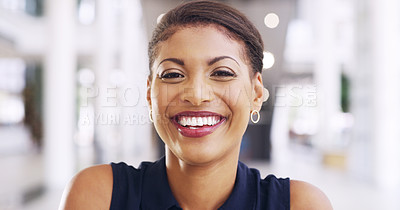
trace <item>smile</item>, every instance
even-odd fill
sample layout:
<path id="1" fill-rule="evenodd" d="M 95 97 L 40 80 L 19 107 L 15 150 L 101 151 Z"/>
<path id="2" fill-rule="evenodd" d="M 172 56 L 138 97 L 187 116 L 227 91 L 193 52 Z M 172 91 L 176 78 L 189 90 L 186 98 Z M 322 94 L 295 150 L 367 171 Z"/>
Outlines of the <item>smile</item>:
<path id="1" fill-rule="evenodd" d="M 196 138 L 208 135 L 214 132 L 222 123 L 226 121 L 226 118 L 219 114 L 211 112 L 205 111 L 186 111 L 177 114 L 172 117 L 171 120 L 175 126 L 178 130 L 183 136 Z"/>

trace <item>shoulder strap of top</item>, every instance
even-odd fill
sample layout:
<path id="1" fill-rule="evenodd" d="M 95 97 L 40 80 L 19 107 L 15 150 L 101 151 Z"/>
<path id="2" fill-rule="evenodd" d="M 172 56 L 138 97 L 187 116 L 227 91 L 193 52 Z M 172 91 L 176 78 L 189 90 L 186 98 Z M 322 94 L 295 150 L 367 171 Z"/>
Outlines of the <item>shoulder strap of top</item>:
<path id="1" fill-rule="evenodd" d="M 261 199 L 261 202 L 267 202 L 261 205 L 263 206 L 268 206 L 267 210 L 268 209 L 276 209 L 289 210 L 290 208 L 290 179 L 288 178 L 278 178 L 273 175 L 268 175 L 266 178 L 261 181 L 260 192 L 261 190 L 261 196 L 267 199 Z"/>
<path id="2" fill-rule="evenodd" d="M 139 169 L 129 166 L 123 162 L 118 163 L 111 163 L 113 174 L 113 185 L 112 198 L 110 208 L 110 210 L 125 209 L 138 209 L 140 205 L 141 199 L 142 180 L 143 176 L 143 172 L 147 165 L 146 163 L 142 163 Z"/>

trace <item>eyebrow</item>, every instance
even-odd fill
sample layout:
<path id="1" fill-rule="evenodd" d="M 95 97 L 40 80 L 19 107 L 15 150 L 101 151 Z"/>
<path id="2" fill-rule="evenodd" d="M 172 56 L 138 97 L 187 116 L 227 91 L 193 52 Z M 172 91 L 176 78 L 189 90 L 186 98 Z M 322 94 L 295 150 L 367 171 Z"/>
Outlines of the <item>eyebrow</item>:
<path id="1" fill-rule="evenodd" d="M 208 61 L 208 65 L 210 66 L 221 60 L 225 59 L 229 59 L 234 61 L 235 62 L 240 66 L 240 65 L 237 60 L 229 56 L 220 56 L 213 58 Z M 164 62 L 169 61 L 175 63 L 179 65 L 184 66 L 184 61 L 182 59 L 174 58 L 166 58 L 160 62 L 158 66 L 159 66 Z"/>
<path id="2" fill-rule="evenodd" d="M 225 59 L 230 59 L 234 61 L 235 62 L 240 66 L 240 65 L 237 60 L 236 60 L 233 58 L 229 56 L 218 56 L 220 57 L 216 57 L 208 61 L 208 64 L 209 66 L 214 64 L 219 61 Z"/>
<path id="3" fill-rule="evenodd" d="M 157 65 L 159 66 L 164 62 L 169 61 L 175 63 L 179 65 L 184 66 L 184 61 L 180 59 L 176 58 L 167 58 L 163 60 Z"/>

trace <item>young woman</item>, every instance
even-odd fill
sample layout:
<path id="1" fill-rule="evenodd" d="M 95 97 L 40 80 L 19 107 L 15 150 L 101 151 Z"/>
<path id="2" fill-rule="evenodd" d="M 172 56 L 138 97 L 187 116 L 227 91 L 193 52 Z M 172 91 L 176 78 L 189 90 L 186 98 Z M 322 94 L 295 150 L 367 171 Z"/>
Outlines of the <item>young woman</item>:
<path id="1" fill-rule="evenodd" d="M 329 201 L 320 190 L 304 182 L 286 179 L 280 179 L 270 175 L 262 179 L 257 169 L 250 169 L 238 160 L 241 140 L 250 119 L 255 122 L 259 117 L 258 113 L 267 94 L 264 90 L 261 73 L 262 69 L 263 43 L 259 32 L 245 16 L 236 10 L 223 4 L 209 1 L 196 1 L 180 5 L 166 14 L 156 28 L 149 46 L 149 58 L 150 74 L 148 80 L 147 100 L 149 104 L 150 116 L 159 135 L 165 144 L 166 156 L 155 162 L 143 162 L 138 169 L 123 163 L 95 166 L 84 170 L 75 176 L 65 191 L 60 209 L 227 209 L 265 209 L 276 210 L 297 209 L 317 210 L 332 209 Z"/>

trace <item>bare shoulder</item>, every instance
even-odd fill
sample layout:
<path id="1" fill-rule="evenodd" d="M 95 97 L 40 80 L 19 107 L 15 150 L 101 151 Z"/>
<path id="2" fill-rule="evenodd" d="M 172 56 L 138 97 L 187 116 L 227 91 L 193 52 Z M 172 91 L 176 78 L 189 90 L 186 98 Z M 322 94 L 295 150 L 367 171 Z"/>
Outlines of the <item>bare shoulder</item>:
<path id="1" fill-rule="evenodd" d="M 314 186 L 306 182 L 295 180 L 290 180 L 290 196 L 291 210 L 333 210 L 332 206 L 329 200 L 325 194 L 321 190 Z"/>
<path id="2" fill-rule="evenodd" d="M 83 170 L 73 177 L 66 187 L 64 191 L 60 205 L 59 210 L 67 210 L 72 209 L 76 210 L 83 209 L 87 210 L 94 209 L 109 209 L 111 201 L 113 182 L 113 178 L 112 169 L 110 165 L 100 165 L 96 166 L 90 167 Z"/>

